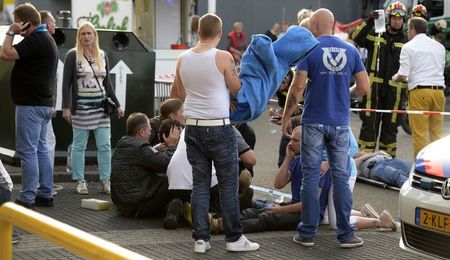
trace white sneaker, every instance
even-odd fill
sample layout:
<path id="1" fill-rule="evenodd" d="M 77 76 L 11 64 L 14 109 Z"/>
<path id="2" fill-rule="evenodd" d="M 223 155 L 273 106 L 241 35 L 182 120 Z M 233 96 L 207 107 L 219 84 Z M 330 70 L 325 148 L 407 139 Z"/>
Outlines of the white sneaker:
<path id="1" fill-rule="evenodd" d="M 257 243 L 250 242 L 244 235 L 241 235 L 240 239 L 234 242 L 227 242 L 226 245 L 226 250 L 229 251 L 241 252 L 248 251 L 255 251 L 259 249 L 260 247 L 261 246 Z"/>
<path id="2" fill-rule="evenodd" d="M 208 242 L 204 242 L 206 241 L 199 239 L 201 240 L 196 240 L 194 246 L 194 252 L 197 253 L 204 253 L 211 248 L 209 241 Z"/>
<path id="3" fill-rule="evenodd" d="M 86 181 L 84 180 L 80 180 L 79 182 L 78 180 L 78 184 L 77 189 L 76 188 L 78 194 L 84 194 L 82 195 L 88 194 L 87 185 Z"/>
<path id="4" fill-rule="evenodd" d="M 101 192 L 105 192 L 104 193 L 109 195 L 111 194 L 110 181 L 109 179 L 106 179 L 101 181 Z"/>

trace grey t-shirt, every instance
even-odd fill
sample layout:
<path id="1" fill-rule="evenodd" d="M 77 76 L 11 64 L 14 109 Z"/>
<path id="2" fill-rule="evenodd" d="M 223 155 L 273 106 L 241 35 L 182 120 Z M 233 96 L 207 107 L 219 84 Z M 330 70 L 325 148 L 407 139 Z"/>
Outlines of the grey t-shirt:
<path id="1" fill-rule="evenodd" d="M 244 139 L 240 133 L 235 126 L 233 129 L 235 133 L 237 141 L 238 151 L 238 155 L 240 155 L 246 152 L 251 149 L 249 145 L 246 143 Z"/>
<path id="2" fill-rule="evenodd" d="M 370 158 L 369 158 L 362 163 L 359 169 L 359 173 L 361 177 L 367 178 L 371 177 L 369 175 L 371 169 L 378 163 L 385 160 L 391 159 L 392 158 L 386 155 L 376 155 Z"/>

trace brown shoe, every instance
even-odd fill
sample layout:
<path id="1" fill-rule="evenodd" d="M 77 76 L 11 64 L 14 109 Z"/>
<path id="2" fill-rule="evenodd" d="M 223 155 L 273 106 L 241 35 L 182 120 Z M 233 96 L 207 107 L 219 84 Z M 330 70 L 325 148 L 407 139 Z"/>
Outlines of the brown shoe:
<path id="1" fill-rule="evenodd" d="M 380 222 L 380 224 L 379 229 L 384 230 L 389 230 L 396 231 L 397 227 L 397 226 L 393 217 L 387 210 L 383 210 L 378 219 Z"/>
<path id="2" fill-rule="evenodd" d="M 224 231 L 223 223 L 223 219 L 221 218 L 212 218 L 211 221 L 210 226 L 210 230 L 211 234 L 216 234 L 223 233 Z"/>
<path id="3" fill-rule="evenodd" d="M 380 216 L 372 206 L 368 203 L 366 203 L 361 209 L 360 211 L 363 217 L 372 218 L 379 218 Z"/>

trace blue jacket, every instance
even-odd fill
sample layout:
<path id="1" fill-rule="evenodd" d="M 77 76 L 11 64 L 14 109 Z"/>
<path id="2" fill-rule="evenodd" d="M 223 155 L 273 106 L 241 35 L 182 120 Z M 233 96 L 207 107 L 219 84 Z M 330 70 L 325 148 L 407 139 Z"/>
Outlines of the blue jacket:
<path id="1" fill-rule="evenodd" d="M 268 101 L 276 92 L 279 86 L 290 68 L 302 60 L 317 46 L 318 42 L 311 33 L 307 29 L 297 26 L 291 26 L 283 37 L 272 43 L 268 36 L 260 34 L 252 36 L 252 40 L 241 60 L 241 69 L 240 73 L 241 87 L 237 94 L 236 98 L 237 104 L 236 111 L 230 113 L 230 118 L 233 123 L 241 123 L 250 121 L 255 119 L 264 112 Z"/>

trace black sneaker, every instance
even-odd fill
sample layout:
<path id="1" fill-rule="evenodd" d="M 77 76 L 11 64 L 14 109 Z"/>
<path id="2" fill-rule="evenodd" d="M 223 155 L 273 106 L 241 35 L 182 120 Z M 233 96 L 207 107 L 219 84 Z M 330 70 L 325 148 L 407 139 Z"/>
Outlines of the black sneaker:
<path id="1" fill-rule="evenodd" d="M 294 242 L 301 245 L 305 247 L 313 247 L 314 245 L 314 239 L 310 238 L 305 238 L 302 236 L 298 234 L 294 236 L 293 239 Z"/>
<path id="2" fill-rule="evenodd" d="M 49 207 L 53 207 L 53 198 L 46 198 L 38 196 L 36 196 L 35 199 L 35 206 Z"/>
<path id="3" fill-rule="evenodd" d="M 27 203 L 22 201 L 18 199 L 17 200 L 16 198 L 15 203 L 29 209 L 34 210 L 34 208 L 35 204 L 33 203 Z"/>
<path id="4" fill-rule="evenodd" d="M 361 246 L 364 244 L 362 239 L 354 235 L 350 238 L 350 239 L 342 241 L 340 241 L 340 247 L 343 248 L 353 248 Z"/>
<path id="5" fill-rule="evenodd" d="M 21 238 L 18 232 L 14 230 L 13 231 L 12 240 L 12 244 L 16 244 L 21 241 Z"/>
<path id="6" fill-rule="evenodd" d="M 178 226 L 178 222 L 180 221 L 183 211 L 183 202 L 179 199 L 174 199 L 169 203 L 166 215 L 163 221 L 163 225 L 164 229 L 176 229 Z"/>

